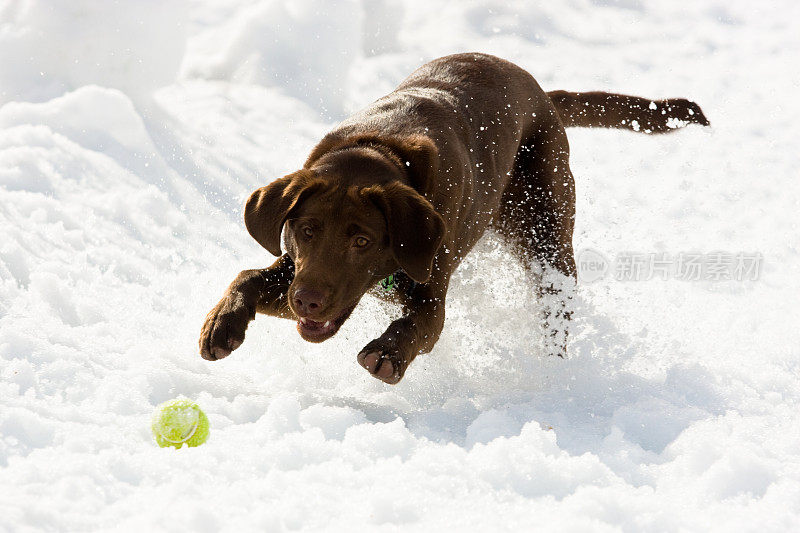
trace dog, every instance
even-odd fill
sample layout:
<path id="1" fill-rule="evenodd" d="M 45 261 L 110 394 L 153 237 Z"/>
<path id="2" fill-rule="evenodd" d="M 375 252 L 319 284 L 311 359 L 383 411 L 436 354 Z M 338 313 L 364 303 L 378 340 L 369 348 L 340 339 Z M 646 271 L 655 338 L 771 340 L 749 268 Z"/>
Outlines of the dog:
<path id="1" fill-rule="evenodd" d="M 303 168 L 254 191 L 245 204 L 244 219 L 247 230 L 258 243 L 279 259 L 269 268 L 242 271 L 207 316 L 200 335 L 200 355 L 207 360 L 223 359 L 242 344 L 247 326 L 257 313 L 296 320 L 298 332 L 305 341 L 322 342 L 337 333 L 365 293 L 382 283 L 383 293 L 403 305 L 403 315 L 361 350 L 356 359 L 372 376 L 389 384 L 398 384 L 417 355 L 432 350 L 443 329 L 448 282 L 456 267 L 489 227 L 495 231 L 529 270 L 538 267 L 573 282 L 577 279 L 572 243 L 575 209 L 575 187 L 569 164 L 569 148 L 565 127 L 623 128 L 644 133 L 664 133 L 689 124 L 710 125 L 698 104 L 685 99 L 658 100 L 600 92 L 543 91 L 528 72 L 508 61 L 478 52 L 441 57 L 418 68 L 391 93 L 350 117 L 325 136 L 311 152 Z M 564 355 L 566 348 L 565 324 L 569 323 L 569 284 L 541 282 L 538 292 L 556 303 L 541 316 L 552 337 L 559 336 L 554 353 Z"/>

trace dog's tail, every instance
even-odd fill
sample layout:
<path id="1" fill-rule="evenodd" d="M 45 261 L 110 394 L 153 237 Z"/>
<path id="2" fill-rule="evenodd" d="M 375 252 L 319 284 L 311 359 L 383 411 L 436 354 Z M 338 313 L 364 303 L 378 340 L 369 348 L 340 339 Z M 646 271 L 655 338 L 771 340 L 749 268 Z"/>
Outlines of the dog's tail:
<path id="1" fill-rule="evenodd" d="M 632 96 L 602 92 L 571 92 L 560 90 L 547 93 L 554 105 L 564 127 L 597 127 L 627 129 L 645 133 L 666 133 L 693 123 L 708 127 L 710 123 L 697 103 L 682 98 L 655 100 Z"/>

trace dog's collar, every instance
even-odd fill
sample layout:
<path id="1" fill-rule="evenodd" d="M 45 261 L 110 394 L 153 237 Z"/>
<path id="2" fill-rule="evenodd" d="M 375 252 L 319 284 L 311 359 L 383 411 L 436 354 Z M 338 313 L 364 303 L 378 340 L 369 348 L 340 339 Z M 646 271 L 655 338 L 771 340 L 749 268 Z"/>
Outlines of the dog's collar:
<path id="1" fill-rule="evenodd" d="M 410 278 L 404 271 L 398 270 L 397 272 L 382 279 L 379 283 L 384 292 L 388 293 L 397 288 L 399 290 L 402 285 L 407 285 L 405 292 L 406 296 L 410 297 L 419 284 L 419 283 Z"/>
<path id="2" fill-rule="evenodd" d="M 395 283 L 395 278 L 394 274 L 392 274 L 380 281 L 380 285 L 385 292 L 389 292 L 394 289 Z"/>

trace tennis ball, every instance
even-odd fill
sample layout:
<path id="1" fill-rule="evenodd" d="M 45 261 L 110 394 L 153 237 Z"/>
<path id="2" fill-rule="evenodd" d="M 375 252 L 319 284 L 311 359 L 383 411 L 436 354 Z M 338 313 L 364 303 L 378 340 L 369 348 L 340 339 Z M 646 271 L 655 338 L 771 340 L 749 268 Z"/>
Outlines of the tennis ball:
<path id="1" fill-rule="evenodd" d="M 153 415 L 151 428 L 156 441 L 160 447 L 172 446 L 180 449 L 184 443 L 190 447 L 199 446 L 207 440 L 210 430 L 208 418 L 198 405 L 187 399 L 175 399 L 163 403 L 157 407 Z"/>

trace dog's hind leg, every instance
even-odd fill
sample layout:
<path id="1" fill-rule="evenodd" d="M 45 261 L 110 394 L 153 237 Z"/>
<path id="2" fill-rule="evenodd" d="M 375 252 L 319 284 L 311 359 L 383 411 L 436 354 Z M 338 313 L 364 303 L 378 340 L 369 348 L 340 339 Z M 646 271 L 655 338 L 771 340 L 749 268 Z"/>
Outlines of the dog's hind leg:
<path id="1" fill-rule="evenodd" d="M 569 167 L 569 147 L 564 129 L 553 115 L 538 122 L 535 130 L 521 145 L 517 154 L 509 183 L 504 192 L 499 210 L 493 225 L 496 230 L 537 280 L 538 292 L 542 306 L 542 318 L 545 328 L 548 352 L 562 356 L 566 354 L 567 327 L 570 317 L 570 302 L 576 279 L 576 269 L 572 244 L 575 209 L 575 195 L 574 180 Z"/>

